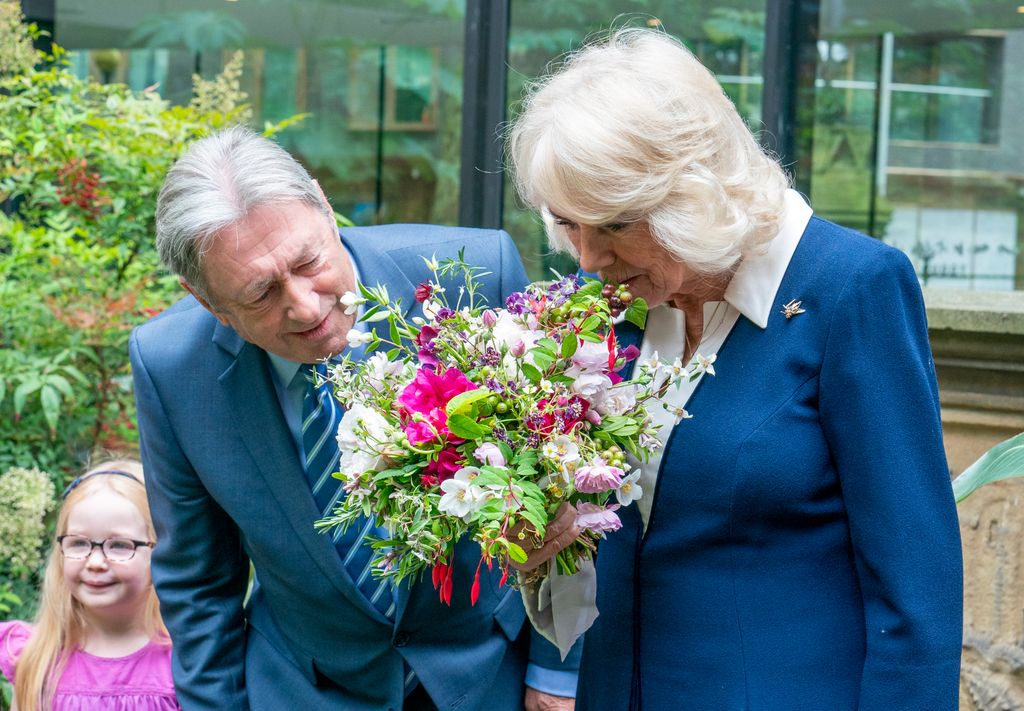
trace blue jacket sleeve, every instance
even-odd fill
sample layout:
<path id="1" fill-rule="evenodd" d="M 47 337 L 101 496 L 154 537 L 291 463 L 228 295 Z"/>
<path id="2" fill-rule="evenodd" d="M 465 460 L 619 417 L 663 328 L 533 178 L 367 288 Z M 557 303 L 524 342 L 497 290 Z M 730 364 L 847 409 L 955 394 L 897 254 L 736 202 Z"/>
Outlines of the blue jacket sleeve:
<path id="1" fill-rule="evenodd" d="M 534 630 L 530 629 L 531 635 L 529 661 L 527 669 L 526 685 L 544 693 L 564 697 L 575 697 L 580 660 L 584 641 L 584 635 L 577 640 L 563 662 L 560 657 L 559 649 Z M 528 619 L 524 624 L 530 624 Z"/>
<path id="2" fill-rule="evenodd" d="M 957 708 L 962 629 L 962 559 L 957 516 L 944 451 L 937 389 L 920 286 L 908 259 L 902 253 L 889 249 L 876 253 L 842 285 L 826 347 L 820 378 L 820 418 L 840 479 L 864 604 L 866 656 L 861 683 L 860 709 L 924 708 L 937 710 Z"/>
<path id="3" fill-rule="evenodd" d="M 208 711 L 249 708 L 244 680 L 245 640 L 243 604 L 247 586 L 249 566 L 235 525 L 211 498 L 181 448 L 146 363 L 138 330 L 134 331 L 129 346 L 135 388 L 141 455 L 146 474 L 149 503 L 158 541 L 152 556 L 152 575 L 160 601 L 161 613 L 173 641 L 172 668 L 178 700 L 185 711 Z"/>

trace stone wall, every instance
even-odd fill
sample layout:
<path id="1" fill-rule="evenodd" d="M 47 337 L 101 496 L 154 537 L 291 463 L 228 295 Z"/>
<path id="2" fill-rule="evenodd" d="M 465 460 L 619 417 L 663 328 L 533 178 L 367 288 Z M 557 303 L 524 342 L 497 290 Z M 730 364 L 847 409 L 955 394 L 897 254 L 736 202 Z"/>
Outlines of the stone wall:
<path id="1" fill-rule="evenodd" d="M 953 475 L 958 474 L 992 446 L 1024 430 L 1024 294 L 1017 292 L 986 293 L 926 290 L 931 337 L 939 384 L 946 449 Z M 1024 479 L 988 484 L 959 505 L 965 580 L 964 640 L 960 695 L 961 711 L 1024 710 L 1024 496 Z"/>

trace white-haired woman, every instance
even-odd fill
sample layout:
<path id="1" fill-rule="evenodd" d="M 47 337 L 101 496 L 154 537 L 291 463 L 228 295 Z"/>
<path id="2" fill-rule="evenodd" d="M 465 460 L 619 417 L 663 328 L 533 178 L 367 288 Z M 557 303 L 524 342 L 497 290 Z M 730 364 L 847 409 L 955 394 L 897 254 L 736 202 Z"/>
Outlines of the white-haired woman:
<path id="1" fill-rule="evenodd" d="M 662 32 L 628 28 L 584 47 L 531 89 L 509 135 L 510 160 L 521 197 L 544 214 L 552 245 L 577 257 L 582 269 L 624 285 L 652 307 L 642 341 L 642 357 L 715 356 L 715 374 L 668 396 L 693 419 L 661 414 L 663 449 L 642 471 L 640 504 L 622 509 L 623 529 L 603 541 L 597 554 L 599 616 L 586 637 L 577 706 L 584 709 L 956 709 L 961 635 L 962 573 L 958 526 L 943 448 L 938 399 L 921 291 L 908 258 L 884 244 L 817 218 L 750 133 L 714 78 L 687 49 Z"/>

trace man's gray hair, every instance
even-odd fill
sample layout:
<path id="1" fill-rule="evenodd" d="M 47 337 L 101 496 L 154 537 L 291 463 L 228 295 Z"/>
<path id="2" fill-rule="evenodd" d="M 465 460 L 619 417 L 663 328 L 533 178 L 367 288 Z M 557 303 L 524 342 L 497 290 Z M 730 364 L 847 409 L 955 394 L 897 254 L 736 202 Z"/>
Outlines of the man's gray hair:
<path id="1" fill-rule="evenodd" d="M 218 232 L 242 220 L 255 208 L 268 203 L 300 201 L 320 210 L 333 221 L 333 215 L 323 199 L 320 189 L 302 165 L 276 143 L 244 127 L 236 126 L 197 141 L 175 163 L 168 172 L 158 198 L 156 214 L 156 244 L 162 263 L 205 297 L 208 288 L 202 270 L 202 258 L 212 239 Z"/>

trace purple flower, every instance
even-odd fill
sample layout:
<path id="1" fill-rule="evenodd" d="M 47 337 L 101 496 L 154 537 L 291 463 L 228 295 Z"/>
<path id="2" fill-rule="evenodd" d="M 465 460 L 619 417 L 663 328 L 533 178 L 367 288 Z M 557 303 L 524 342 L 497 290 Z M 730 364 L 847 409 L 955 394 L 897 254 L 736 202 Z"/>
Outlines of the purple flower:
<path id="1" fill-rule="evenodd" d="M 599 493 L 618 488 L 621 484 L 624 473 L 622 469 L 607 465 L 600 457 L 596 457 L 593 464 L 581 467 L 576 470 L 574 479 L 576 490 L 585 493 Z"/>
<path id="2" fill-rule="evenodd" d="M 436 320 L 439 322 L 449 320 L 455 317 L 456 312 L 452 309 L 448 307 L 442 307 L 437 310 L 436 316 Z"/>
<path id="3" fill-rule="evenodd" d="M 620 505 L 612 505 L 606 508 L 589 502 L 583 502 L 576 505 L 577 516 L 575 520 L 576 526 L 582 530 L 589 530 L 599 533 L 612 532 L 620 529 L 622 525 L 621 521 L 615 512 Z"/>
<path id="4" fill-rule="evenodd" d="M 549 305 L 555 307 L 559 306 L 566 302 L 578 289 L 578 283 L 574 275 L 570 275 L 548 286 L 547 290 L 547 294 Z"/>
<path id="5" fill-rule="evenodd" d="M 521 292 L 514 292 L 506 298 L 505 306 L 507 311 L 513 314 L 520 315 L 527 312 L 529 309 L 526 296 Z"/>
<path id="6" fill-rule="evenodd" d="M 481 364 L 484 365 L 494 367 L 498 366 L 501 362 L 501 354 L 493 346 L 488 346 L 485 352 L 480 359 Z"/>

